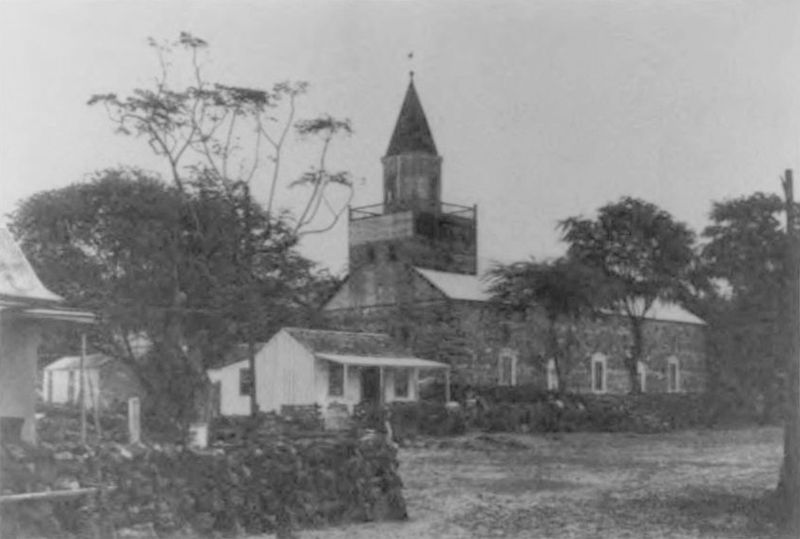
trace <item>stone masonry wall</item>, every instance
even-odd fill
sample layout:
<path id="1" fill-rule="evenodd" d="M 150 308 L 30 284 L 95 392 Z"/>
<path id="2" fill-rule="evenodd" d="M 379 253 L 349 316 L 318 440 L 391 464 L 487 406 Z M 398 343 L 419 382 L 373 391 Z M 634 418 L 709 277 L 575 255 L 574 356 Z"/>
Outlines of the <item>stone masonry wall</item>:
<path id="1" fill-rule="evenodd" d="M 525 317 L 504 313 L 487 303 L 459 301 L 431 301 L 423 303 L 331 310 L 325 313 L 329 327 L 339 329 L 387 332 L 413 349 L 420 357 L 447 362 L 453 365 L 453 383 L 477 385 L 493 385 L 499 382 L 498 357 L 504 353 L 516 356 L 516 383 L 546 387 L 547 341 L 547 323 L 542 313 L 530 313 Z M 583 320 L 574 328 L 577 341 L 570 360 L 562 363 L 562 386 L 571 391 L 591 392 L 591 357 L 598 352 L 606 357 L 608 393 L 628 393 L 630 386 L 629 377 L 623 361 L 631 342 L 627 319 L 621 316 L 609 315 L 592 320 Z M 647 321 L 644 326 L 645 336 L 646 392 L 667 392 L 668 358 L 675 357 L 680 363 L 681 391 L 699 392 L 705 389 L 705 326 L 659 321 Z"/>

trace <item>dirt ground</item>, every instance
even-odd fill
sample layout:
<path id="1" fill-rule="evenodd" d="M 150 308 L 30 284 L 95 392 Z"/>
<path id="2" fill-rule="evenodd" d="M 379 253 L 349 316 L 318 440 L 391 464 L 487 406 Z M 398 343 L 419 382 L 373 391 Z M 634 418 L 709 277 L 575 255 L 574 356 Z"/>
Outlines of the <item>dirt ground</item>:
<path id="1" fill-rule="evenodd" d="M 765 514 L 764 494 L 776 486 L 782 451 L 782 432 L 775 428 L 724 431 L 693 431 L 654 435 L 575 433 L 553 436 L 476 434 L 454 439 L 422 441 L 399 451 L 409 516 L 408 521 L 357 524 L 321 530 L 306 530 L 298 535 L 303 539 L 443 538 L 675 538 L 706 537 L 727 538 L 778 537 Z"/>

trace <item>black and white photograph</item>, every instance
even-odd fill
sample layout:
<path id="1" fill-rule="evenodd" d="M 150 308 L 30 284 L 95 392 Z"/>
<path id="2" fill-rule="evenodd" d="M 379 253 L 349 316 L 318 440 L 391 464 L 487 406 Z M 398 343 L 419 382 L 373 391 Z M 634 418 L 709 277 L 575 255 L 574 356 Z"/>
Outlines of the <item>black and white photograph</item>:
<path id="1" fill-rule="evenodd" d="M 0 0 L 0 539 L 439 539 L 800 538 L 800 2 L 781 0 Z"/>

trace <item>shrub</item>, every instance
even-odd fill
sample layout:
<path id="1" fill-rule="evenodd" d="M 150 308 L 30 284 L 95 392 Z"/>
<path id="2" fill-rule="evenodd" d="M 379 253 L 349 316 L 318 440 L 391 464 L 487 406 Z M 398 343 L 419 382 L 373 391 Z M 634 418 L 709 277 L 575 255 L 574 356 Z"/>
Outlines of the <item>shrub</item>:
<path id="1" fill-rule="evenodd" d="M 68 537 L 87 532 L 75 517 L 89 512 L 92 521 L 103 522 L 116 529 L 150 525 L 160 533 L 173 533 L 182 529 L 204 536 L 245 532 L 251 534 L 272 533 L 294 528 L 343 522 L 406 517 L 395 449 L 379 437 L 359 439 L 352 435 L 318 436 L 293 439 L 251 440 L 199 453 L 177 445 L 156 445 L 131 447 L 110 443 L 89 448 L 67 444 L 38 447 L 4 445 L 2 464 L 5 489 L 20 491 L 55 489 L 78 485 L 102 485 L 101 495 L 88 500 L 83 513 L 72 504 L 42 504 L 43 510 L 29 517 L 17 513 L 13 520 L 3 519 L 5 537 L 30 533 L 53 537 Z M 43 521 L 48 523 L 48 530 L 41 529 Z"/>
<path id="2" fill-rule="evenodd" d="M 443 402 L 427 401 L 417 401 L 415 402 L 396 402 L 383 406 L 363 403 L 357 406 L 353 415 L 356 422 L 361 428 L 373 429 L 379 432 L 384 432 L 386 419 L 389 418 L 394 440 L 399 441 L 411 439 L 419 435 L 442 436 L 448 436 L 466 433 L 467 423 L 466 416 L 461 408 L 448 408 Z"/>

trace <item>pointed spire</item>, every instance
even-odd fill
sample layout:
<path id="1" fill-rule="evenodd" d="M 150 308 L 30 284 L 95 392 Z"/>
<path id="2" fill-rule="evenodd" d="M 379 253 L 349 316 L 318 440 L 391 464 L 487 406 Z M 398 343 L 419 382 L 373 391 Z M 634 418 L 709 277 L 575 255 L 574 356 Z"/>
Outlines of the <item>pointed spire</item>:
<path id="1" fill-rule="evenodd" d="M 433 155 L 437 155 L 436 147 L 424 112 L 415 88 L 412 71 L 410 75 L 410 81 L 386 155 L 391 156 L 409 153 L 425 153 Z"/>

